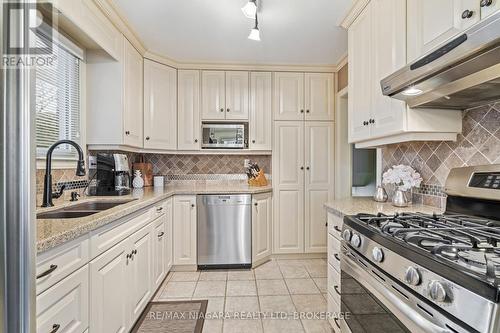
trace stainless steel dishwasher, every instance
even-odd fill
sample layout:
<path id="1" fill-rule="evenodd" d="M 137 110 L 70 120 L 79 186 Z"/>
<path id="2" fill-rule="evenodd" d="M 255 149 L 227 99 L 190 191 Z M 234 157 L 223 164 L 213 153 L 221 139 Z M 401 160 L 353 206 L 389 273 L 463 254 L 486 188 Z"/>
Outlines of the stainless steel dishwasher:
<path id="1" fill-rule="evenodd" d="M 251 223 L 251 195 L 247 194 L 241 195 L 197 195 L 197 261 L 199 269 L 224 268 L 251 268 L 251 236 L 252 232 Z"/>

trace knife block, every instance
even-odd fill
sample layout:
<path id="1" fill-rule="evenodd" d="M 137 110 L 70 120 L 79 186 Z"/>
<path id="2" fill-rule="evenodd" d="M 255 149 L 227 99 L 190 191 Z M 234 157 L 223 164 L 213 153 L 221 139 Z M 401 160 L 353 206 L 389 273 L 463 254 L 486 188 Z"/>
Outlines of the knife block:
<path id="1" fill-rule="evenodd" d="M 268 184 L 268 182 L 264 174 L 264 171 L 261 169 L 256 177 L 248 180 L 248 185 L 253 186 L 267 186 Z"/>

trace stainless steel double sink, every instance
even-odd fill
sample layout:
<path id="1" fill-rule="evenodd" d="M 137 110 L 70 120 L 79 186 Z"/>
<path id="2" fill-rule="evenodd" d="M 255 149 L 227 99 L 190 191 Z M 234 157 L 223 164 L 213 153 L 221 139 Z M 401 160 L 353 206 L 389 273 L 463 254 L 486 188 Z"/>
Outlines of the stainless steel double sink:
<path id="1" fill-rule="evenodd" d="M 124 204 L 125 204 L 138 199 L 129 199 L 125 200 L 114 200 L 94 201 L 84 202 L 50 211 L 38 213 L 36 216 L 37 219 L 65 219 L 78 218 L 87 216 Z"/>

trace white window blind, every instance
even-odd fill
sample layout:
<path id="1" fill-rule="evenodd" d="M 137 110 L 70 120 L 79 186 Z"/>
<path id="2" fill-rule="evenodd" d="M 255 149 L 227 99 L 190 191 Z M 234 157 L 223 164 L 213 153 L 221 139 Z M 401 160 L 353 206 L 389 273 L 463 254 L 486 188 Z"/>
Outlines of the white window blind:
<path id="1" fill-rule="evenodd" d="M 52 42 L 52 51 L 53 63 L 49 66 L 36 66 L 36 129 L 37 157 L 44 157 L 48 148 L 58 140 L 67 139 L 80 143 L 80 59 L 61 45 Z M 60 145 L 53 153 L 54 158 L 76 158 L 77 152 L 71 145 Z M 38 35 L 36 43 L 43 46 L 43 40 L 47 41 L 43 35 Z"/>

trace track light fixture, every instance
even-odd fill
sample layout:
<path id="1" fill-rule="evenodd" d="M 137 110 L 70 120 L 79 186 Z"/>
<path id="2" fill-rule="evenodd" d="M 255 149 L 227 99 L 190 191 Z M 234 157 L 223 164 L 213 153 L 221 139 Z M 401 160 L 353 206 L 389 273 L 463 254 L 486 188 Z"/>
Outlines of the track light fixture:
<path id="1" fill-rule="evenodd" d="M 242 11 L 244 15 L 248 18 L 253 19 L 255 16 L 257 12 L 257 7 L 256 0 L 249 0 L 245 6 L 241 8 Z"/>
<path id="2" fill-rule="evenodd" d="M 251 31 L 248 37 L 248 39 L 250 39 L 256 41 L 260 41 L 260 32 L 258 27 L 258 23 L 257 12 L 255 15 L 255 25 L 253 29 Z"/>

